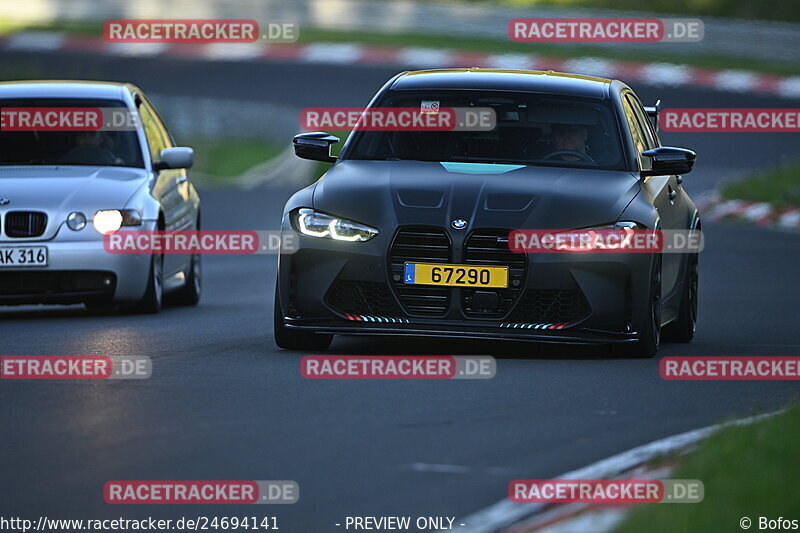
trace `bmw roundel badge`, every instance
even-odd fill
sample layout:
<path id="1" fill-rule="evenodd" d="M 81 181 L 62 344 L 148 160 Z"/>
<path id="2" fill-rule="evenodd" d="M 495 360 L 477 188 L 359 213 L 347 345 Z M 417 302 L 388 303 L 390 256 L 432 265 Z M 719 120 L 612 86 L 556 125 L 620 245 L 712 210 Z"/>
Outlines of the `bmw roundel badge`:
<path id="1" fill-rule="evenodd" d="M 452 221 L 452 227 L 457 230 L 462 230 L 466 228 L 468 223 L 465 219 L 457 218 Z"/>

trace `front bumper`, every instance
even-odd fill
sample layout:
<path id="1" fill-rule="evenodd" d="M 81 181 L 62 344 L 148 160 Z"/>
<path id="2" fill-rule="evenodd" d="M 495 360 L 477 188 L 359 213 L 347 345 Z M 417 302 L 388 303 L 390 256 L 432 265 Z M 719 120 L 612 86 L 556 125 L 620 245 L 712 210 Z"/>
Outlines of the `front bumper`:
<path id="1" fill-rule="evenodd" d="M 100 302 L 137 302 L 144 294 L 149 277 L 151 256 L 147 254 L 113 254 L 105 251 L 102 239 L 93 236 L 90 240 L 60 240 L 56 237 L 50 241 L 20 239 L 0 242 L 0 247 L 43 246 L 48 247 L 48 265 L 44 267 L 18 267 L 0 268 L 0 305 L 35 304 L 69 304 L 89 301 Z"/>
<path id="2" fill-rule="evenodd" d="M 298 319 L 284 318 L 285 326 L 291 329 L 311 331 L 321 333 L 352 335 L 399 335 L 419 337 L 438 337 L 470 339 L 509 340 L 583 344 L 592 343 L 619 343 L 632 342 L 638 340 L 638 333 L 634 331 L 622 332 L 595 330 L 583 327 L 558 330 L 542 329 L 535 329 L 531 327 L 506 327 L 488 324 L 477 324 L 473 322 L 428 322 L 416 320 L 407 322 L 395 322 L 345 321 L 334 319 Z"/>
<path id="3" fill-rule="evenodd" d="M 573 342 L 634 342 L 649 316 L 648 299 L 652 256 L 648 254 L 513 254 L 488 255 L 496 260 L 509 262 L 516 290 L 498 293 L 500 300 L 508 303 L 485 315 L 470 308 L 470 291 L 459 288 L 408 294 L 397 274 L 403 259 L 396 256 L 398 237 L 406 229 L 400 228 L 395 234 L 377 237 L 364 243 L 341 242 L 300 235 L 298 252 L 279 257 L 278 288 L 286 327 L 317 332 L 362 335 L 401 335 Z M 439 257 L 451 263 L 482 263 L 470 252 L 475 234 L 501 230 L 477 230 L 464 235 L 439 229 L 447 246 Z M 423 304 L 430 300 L 440 303 L 437 313 L 427 313 Z M 481 237 L 479 250 L 493 241 Z"/>

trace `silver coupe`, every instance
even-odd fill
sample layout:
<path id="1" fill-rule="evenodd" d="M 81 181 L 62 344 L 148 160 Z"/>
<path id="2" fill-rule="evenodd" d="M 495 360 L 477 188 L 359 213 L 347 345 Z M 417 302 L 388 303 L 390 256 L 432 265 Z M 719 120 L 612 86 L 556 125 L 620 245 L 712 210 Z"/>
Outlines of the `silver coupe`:
<path id="1" fill-rule="evenodd" d="M 0 305 L 39 304 L 84 304 L 88 307 L 119 307 L 141 312 L 158 313 L 166 296 L 179 304 L 195 305 L 201 294 L 201 267 L 199 255 L 137 253 L 129 254 L 109 253 L 104 246 L 104 234 L 131 230 L 160 231 L 198 230 L 200 225 L 200 198 L 186 175 L 193 162 L 192 148 L 176 147 L 172 136 L 143 92 L 132 84 L 74 81 L 20 81 L 0 83 L 0 112 L 4 121 L 0 125 Z M 130 126 L 104 124 L 101 130 L 91 131 L 64 127 L 56 121 L 38 123 L 20 121 L 22 110 L 116 109 L 133 119 Z"/>

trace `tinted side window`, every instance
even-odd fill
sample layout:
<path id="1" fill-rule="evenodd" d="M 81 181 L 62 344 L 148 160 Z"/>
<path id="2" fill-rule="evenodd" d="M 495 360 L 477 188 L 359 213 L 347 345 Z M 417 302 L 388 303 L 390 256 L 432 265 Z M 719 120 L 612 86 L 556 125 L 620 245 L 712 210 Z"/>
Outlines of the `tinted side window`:
<path id="1" fill-rule="evenodd" d="M 631 132 L 633 142 L 639 155 L 648 149 L 645 135 L 640 123 L 637 119 L 635 112 L 628 98 L 626 96 L 623 100 L 623 110 Z"/>
<path id="2" fill-rule="evenodd" d="M 162 126 L 157 116 L 147 103 L 141 103 L 138 108 L 143 127 L 149 146 L 152 162 L 159 161 L 161 150 L 170 146 L 169 137 L 166 131 Z"/>
<path id="3" fill-rule="evenodd" d="M 626 99 L 630 105 L 644 135 L 644 139 L 648 149 L 650 149 L 658 147 L 660 143 L 655 132 L 652 128 L 652 124 L 646 114 L 641 104 L 636 97 L 629 93 L 628 92 Z"/>
<path id="4" fill-rule="evenodd" d="M 141 99 L 148 108 L 162 132 L 164 139 L 166 139 L 167 147 L 171 147 L 175 146 L 175 142 L 171 132 L 170 132 L 155 106 L 143 95 L 139 95 Z"/>

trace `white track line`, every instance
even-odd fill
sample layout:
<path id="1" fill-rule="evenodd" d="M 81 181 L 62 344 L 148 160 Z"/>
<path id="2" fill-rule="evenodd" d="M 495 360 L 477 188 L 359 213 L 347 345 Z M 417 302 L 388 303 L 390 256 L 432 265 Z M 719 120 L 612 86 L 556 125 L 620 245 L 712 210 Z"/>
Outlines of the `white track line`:
<path id="1" fill-rule="evenodd" d="M 413 65 L 423 65 L 427 68 L 446 68 L 452 66 L 454 59 L 454 55 L 450 49 L 442 49 L 415 47 L 400 48 L 398 55 L 399 60 L 402 64 Z"/>
<path id="2" fill-rule="evenodd" d="M 134 57 L 153 57 L 161 55 L 168 49 L 168 45 L 164 43 L 108 43 L 106 50 L 106 54 Z"/>
<path id="3" fill-rule="evenodd" d="M 331 43 L 319 42 L 306 45 L 304 49 L 304 60 L 308 62 L 330 63 L 337 64 L 353 64 L 358 63 L 364 51 L 360 45 L 351 43 Z"/>
<path id="4" fill-rule="evenodd" d="M 775 412 L 697 429 L 648 443 L 573 471 L 555 477 L 554 479 L 603 479 L 611 477 L 655 458 L 692 445 L 704 439 L 724 427 L 749 424 L 784 412 L 780 410 Z M 542 503 L 515 503 L 506 498 L 488 507 L 457 521 L 467 525 L 458 530 L 463 533 L 492 533 L 523 519 L 547 505 Z"/>
<path id="5" fill-rule="evenodd" d="M 14 34 L 9 37 L 6 45 L 6 49 L 11 50 L 34 51 L 55 51 L 61 49 L 66 43 L 67 37 L 65 33 L 25 31 Z"/>

